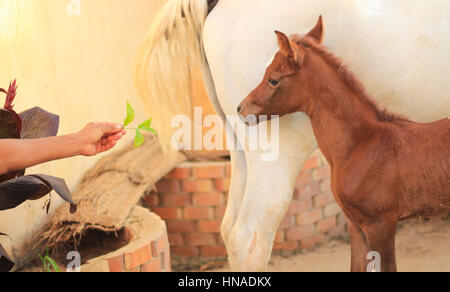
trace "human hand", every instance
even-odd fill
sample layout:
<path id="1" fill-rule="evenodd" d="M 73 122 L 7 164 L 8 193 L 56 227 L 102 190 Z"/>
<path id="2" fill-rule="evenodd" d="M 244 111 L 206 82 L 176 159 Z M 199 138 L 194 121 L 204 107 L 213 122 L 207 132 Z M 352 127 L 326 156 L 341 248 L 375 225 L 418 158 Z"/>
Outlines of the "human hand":
<path id="1" fill-rule="evenodd" d="M 77 139 L 80 143 L 80 149 L 81 155 L 88 156 L 94 156 L 103 152 L 105 152 L 113 148 L 116 144 L 126 133 L 123 129 L 123 125 L 119 124 L 105 122 L 103 123 L 91 123 L 86 126 L 83 130 L 76 134 Z"/>

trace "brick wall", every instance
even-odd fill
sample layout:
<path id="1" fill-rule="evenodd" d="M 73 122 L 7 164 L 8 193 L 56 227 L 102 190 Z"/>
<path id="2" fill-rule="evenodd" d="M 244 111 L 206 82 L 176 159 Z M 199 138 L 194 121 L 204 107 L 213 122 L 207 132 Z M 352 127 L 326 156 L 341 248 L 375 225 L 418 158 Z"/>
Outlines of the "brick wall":
<path id="1" fill-rule="evenodd" d="M 231 167 L 229 162 L 214 162 L 210 163 L 186 163 L 179 166 L 157 184 L 157 191 L 146 195 L 143 204 L 167 222 L 172 254 L 177 255 L 195 257 L 199 256 L 206 257 L 226 256 L 226 250 L 220 235 L 220 226 L 225 210 L 228 190 L 230 185 Z M 298 178 L 293 201 L 277 235 L 274 247 L 275 251 L 282 250 L 292 251 L 300 248 L 308 248 L 331 236 L 337 236 L 346 232 L 345 220 L 330 191 L 329 169 L 320 153 L 316 151 L 307 162 Z"/>
<path id="2" fill-rule="evenodd" d="M 90 260 L 80 268 L 82 272 L 171 272 L 171 256 L 166 223 L 158 216 L 143 207 L 137 206 L 126 220 L 124 229 L 118 234 L 123 241 L 127 242 L 127 245 L 115 251 Z"/>
<path id="3" fill-rule="evenodd" d="M 160 238 L 150 242 L 142 244 L 133 248 L 129 248 L 119 255 L 107 258 L 109 270 L 109 272 L 171 272 L 170 257 L 170 249 L 167 234 L 163 234 Z"/>

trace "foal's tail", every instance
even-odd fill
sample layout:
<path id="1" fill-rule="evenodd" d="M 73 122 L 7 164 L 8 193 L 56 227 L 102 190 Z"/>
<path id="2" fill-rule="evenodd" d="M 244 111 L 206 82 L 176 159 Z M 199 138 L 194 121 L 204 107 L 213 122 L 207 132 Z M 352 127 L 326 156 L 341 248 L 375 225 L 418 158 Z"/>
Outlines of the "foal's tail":
<path id="1" fill-rule="evenodd" d="M 166 153 L 171 151 L 171 139 L 175 130 L 170 126 L 173 116 L 181 114 L 193 117 L 192 90 L 192 78 L 195 70 L 199 69 L 207 63 L 204 53 L 202 36 L 203 26 L 208 14 L 208 5 L 207 0 L 170 0 L 158 14 L 138 53 L 135 74 L 135 83 L 138 94 L 143 101 L 147 111 L 153 117 L 154 125 L 158 132 L 159 139 Z"/>

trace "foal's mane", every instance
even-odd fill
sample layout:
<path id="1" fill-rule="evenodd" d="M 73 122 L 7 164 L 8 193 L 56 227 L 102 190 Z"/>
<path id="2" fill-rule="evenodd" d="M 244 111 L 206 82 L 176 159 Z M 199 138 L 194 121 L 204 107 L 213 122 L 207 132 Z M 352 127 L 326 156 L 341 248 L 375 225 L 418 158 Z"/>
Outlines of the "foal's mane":
<path id="1" fill-rule="evenodd" d="M 311 48 L 321 55 L 331 66 L 335 67 L 339 77 L 343 82 L 359 96 L 371 107 L 374 109 L 379 120 L 384 122 L 401 121 L 410 121 L 407 117 L 389 112 L 387 109 L 382 110 L 379 107 L 368 94 L 364 85 L 344 63 L 343 60 L 337 57 L 326 47 L 320 44 L 314 39 L 312 37 L 300 35 L 292 35 L 291 40 L 296 44 Z"/>

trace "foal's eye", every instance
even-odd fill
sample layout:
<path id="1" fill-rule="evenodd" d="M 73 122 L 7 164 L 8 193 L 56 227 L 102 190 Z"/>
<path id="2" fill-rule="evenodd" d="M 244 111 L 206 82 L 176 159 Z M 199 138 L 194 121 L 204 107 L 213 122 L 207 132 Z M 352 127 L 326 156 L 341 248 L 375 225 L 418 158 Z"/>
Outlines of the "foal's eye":
<path id="1" fill-rule="evenodd" d="M 272 86 L 276 87 L 278 86 L 280 82 L 274 79 L 270 78 L 268 81 Z"/>

